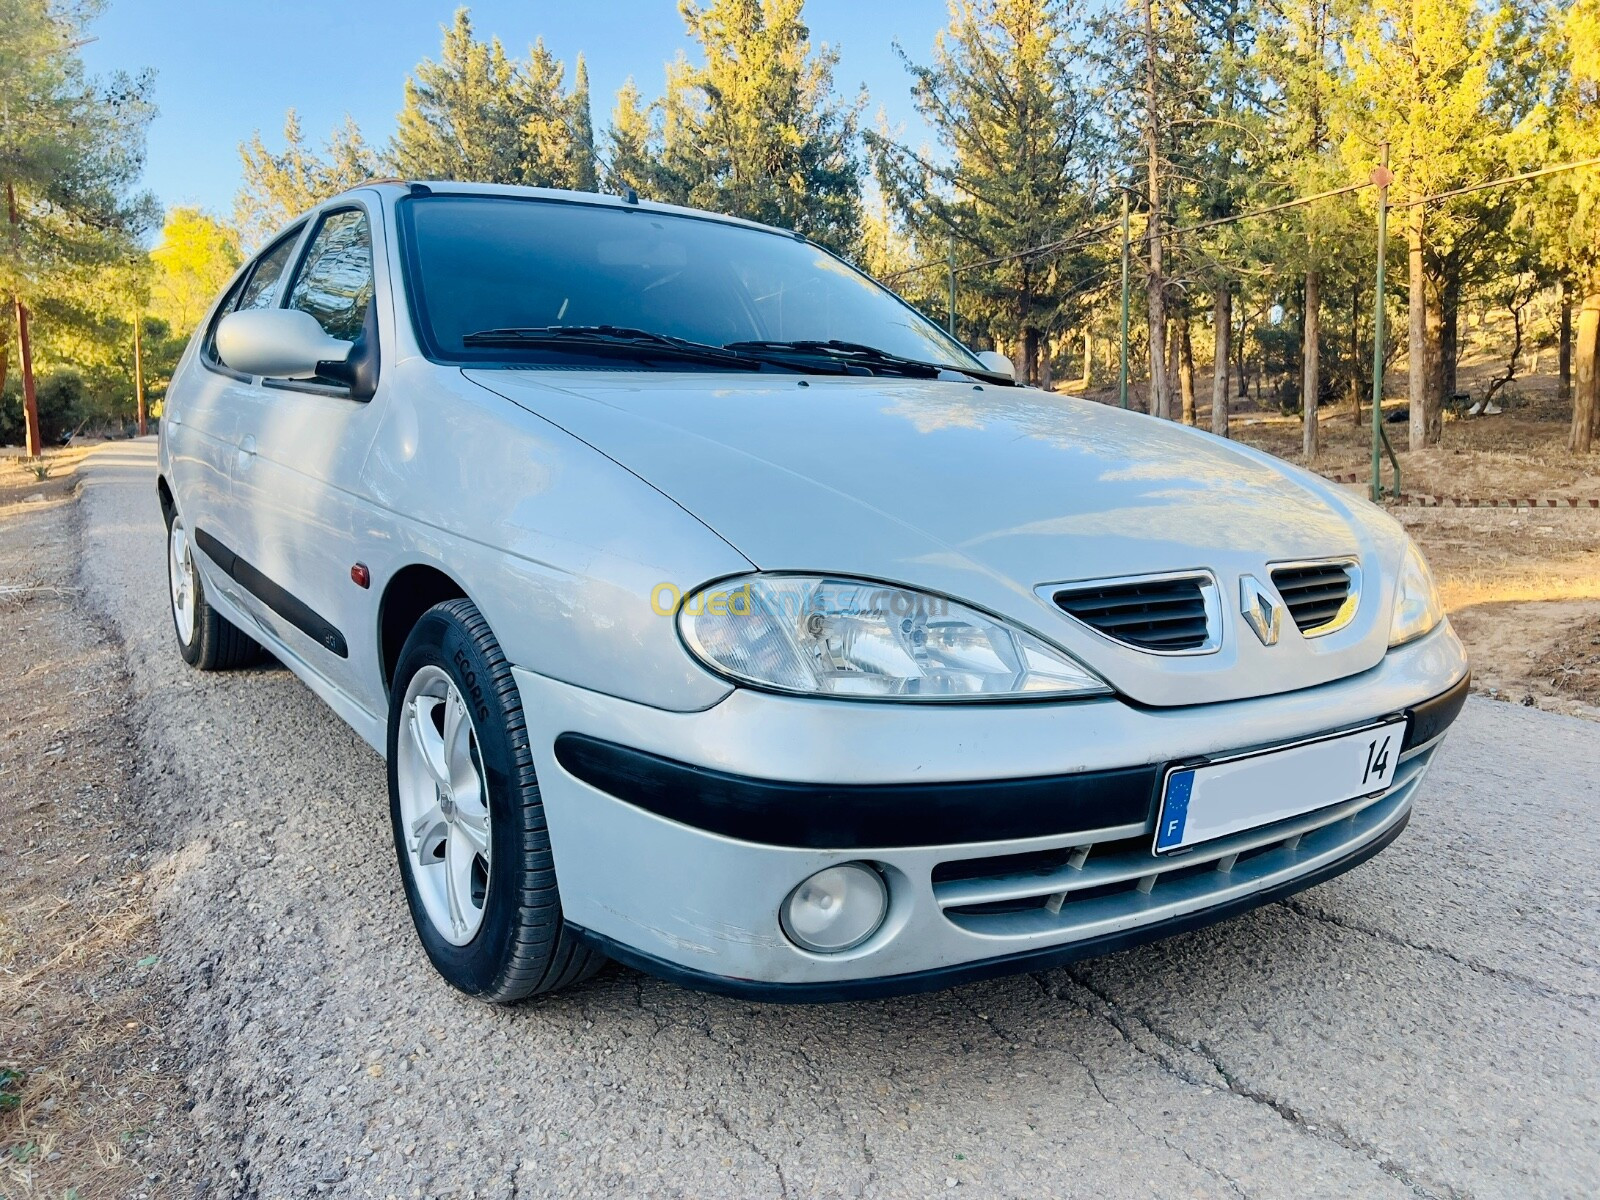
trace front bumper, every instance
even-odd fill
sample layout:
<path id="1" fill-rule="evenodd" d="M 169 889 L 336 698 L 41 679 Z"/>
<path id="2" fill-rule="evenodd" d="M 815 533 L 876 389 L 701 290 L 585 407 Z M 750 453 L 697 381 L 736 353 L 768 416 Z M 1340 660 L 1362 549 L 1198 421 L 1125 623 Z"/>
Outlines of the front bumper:
<path id="1" fill-rule="evenodd" d="M 518 671 L 567 920 L 613 957 L 698 987 L 769 999 L 811 1001 L 915 991 L 1085 957 L 1208 923 L 1346 871 L 1399 836 L 1435 747 L 1464 697 L 1467 662 L 1447 623 L 1360 676 L 1296 693 L 1180 709 L 1139 709 L 1114 700 L 1004 706 L 924 707 L 809 700 L 739 691 L 705 712 L 671 714 Z M 1159 859 L 1150 854 L 1158 767 L 1167 762 L 1298 740 L 1400 711 L 1413 712 L 1406 749 L 1389 791 Z M 890 914 L 866 943 L 838 956 L 808 953 L 784 938 L 776 913 L 795 883 L 825 866 L 853 859 L 874 862 L 890 884 Z M 631 751 L 633 764 L 666 762 L 689 772 L 675 808 L 649 778 L 595 772 L 595 746 Z M 745 805 L 695 805 L 703 792 L 726 798 L 730 781 L 758 784 Z M 1050 785 L 1084 778 L 1117 783 L 1078 792 Z M 918 789 L 933 798 L 926 820 L 915 820 Z M 731 825 L 707 815 L 732 811 Z"/>

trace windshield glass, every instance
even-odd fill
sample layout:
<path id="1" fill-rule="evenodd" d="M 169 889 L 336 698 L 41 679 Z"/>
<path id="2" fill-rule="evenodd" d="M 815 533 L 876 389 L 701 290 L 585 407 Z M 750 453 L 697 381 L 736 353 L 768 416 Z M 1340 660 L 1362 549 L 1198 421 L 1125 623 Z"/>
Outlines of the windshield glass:
<path id="1" fill-rule="evenodd" d="M 520 360 L 572 362 L 574 358 L 546 345 L 474 345 L 468 335 L 497 329 L 613 326 L 662 334 L 716 346 L 749 341 L 844 340 L 912 359 L 970 370 L 981 366 L 965 349 L 887 290 L 821 249 L 790 236 L 709 220 L 633 208 L 496 197 L 435 195 L 401 203 L 412 300 L 419 332 L 431 356 L 457 362 Z M 673 361 L 660 364 L 678 370 L 697 368 Z"/>

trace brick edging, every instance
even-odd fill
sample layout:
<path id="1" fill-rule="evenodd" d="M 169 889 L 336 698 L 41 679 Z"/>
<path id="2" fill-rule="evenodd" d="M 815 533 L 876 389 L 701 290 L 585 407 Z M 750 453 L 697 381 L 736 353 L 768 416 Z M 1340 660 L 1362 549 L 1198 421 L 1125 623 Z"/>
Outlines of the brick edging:
<path id="1" fill-rule="evenodd" d="M 1412 493 L 1403 493 L 1397 498 L 1385 496 L 1385 503 L 1419 507 L 1475 508 L 1554 508 L 1600 509 L 1600 497 L 1517 497 L 1504 496 L 1492 498 L 1475 497 L 1469 498 Z M 1324 475 L 1331 482 L 1343 484 L 1367 483 L 1370 476 L 1357 472 Z"/>

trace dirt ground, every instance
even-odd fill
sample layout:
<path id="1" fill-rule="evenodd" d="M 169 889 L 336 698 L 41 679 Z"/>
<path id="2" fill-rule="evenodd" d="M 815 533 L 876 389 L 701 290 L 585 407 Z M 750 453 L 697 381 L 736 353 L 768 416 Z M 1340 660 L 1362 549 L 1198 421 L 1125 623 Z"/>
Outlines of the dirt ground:
<path id="1" fill-rule="evenodd" d="M 45 484 L 0 460 L 0 690 L 11 699 L 7 720 L 0 723 L 0 869 L 6 892 L 0 914 L 0 1200 L 178 1195 L 173 1184 L 191 1145 L 178 1049 L 165 1041 L 171 998 L 163 979 L 150 907 L 153 846 L 148 831 L 129 825 L 132 740 L 122 718 L 127 703 L 119 651 L 74 605 L 76 540 L 71 470 L 83 453 L 59 455 Z"/>

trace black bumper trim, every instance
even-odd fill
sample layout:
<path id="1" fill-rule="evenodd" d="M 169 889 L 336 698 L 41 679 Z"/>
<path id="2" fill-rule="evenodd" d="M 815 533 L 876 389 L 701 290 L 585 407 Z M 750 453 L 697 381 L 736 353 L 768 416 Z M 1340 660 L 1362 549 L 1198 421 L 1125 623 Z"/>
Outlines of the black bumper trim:
<path id="1" fill-rule="evenodd" d="M 555 740 L 556 760 L 574 777 L 636 807 L 692 827 L 736 839 L 783 847 L 839 850 L 946 845 L 1057 836 L 1149 822 L 1159 769 L 1153 766 L 1036 778 L 867 785 L 787 782 L 746 777 L 689 764 L 584 735 L 564 733 Z"/>
<path id="2" fill-rule="evenodd" d="M 1410 810 L 1380 836 L 1316 870 L 1236 900 L 1114 934 L 952 966 L 885 977 L 809 983 L 778 983 L 716 975 L 668 962 L 574 925 L 572 931 L 593 947 L 620 963 L 687 988 L 750 1000 L 779 1003 L 818 1003 L 867 1000 L 927 992 L 1024 972 L 1049 969 L 1084 959 L 1112 953 L 1201 928 L 1287 897 L 1354 868 L 1389 846 L 1405 828 L 1412 814 Z"/>
<path id="3" fill-rule="evenodd" d="M 1430 741 L 1442 735 L 1458 717 L 1470 692 L 1471 676 L 1470 672 L 1448 690 L 1407 710 L 1410 719 L 1401 752 Z"/>

